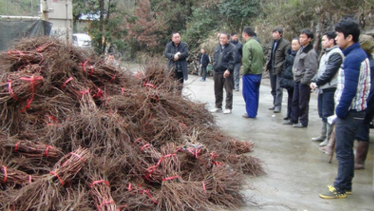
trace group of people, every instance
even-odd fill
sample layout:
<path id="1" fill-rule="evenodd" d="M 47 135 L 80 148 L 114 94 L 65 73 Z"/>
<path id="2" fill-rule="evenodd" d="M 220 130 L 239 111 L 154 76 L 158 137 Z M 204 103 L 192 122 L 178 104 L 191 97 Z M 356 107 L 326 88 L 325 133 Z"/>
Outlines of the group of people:
<path id="1" fill-rule="evenodd" d="M 352 193 L 352 180 L 355 169 L 363 169 L 369 145 L 369 127 L 374 115 L 374 84 L 374 71 L 374 61 L 372 55 L 374 48 L 374 41 L 372 36 L 360 35 L 359 23 L 350 18 L 343 18 L 335 26 L 334 31 L 328 31 L 323 34 L 322 41 L 323 54 L 320 60 L 312 44 L 314 36 L 312 31 L 308 29 L 301 30 L 299 37 L 295 38 L 290 42 L 283 38 L 283 29 L 277 26 L 272 32 L 272 39 L 269 45 L 269 52 L 266 64 L 262 46 L 256 38 L 256 34 L 251 27 L 243 27 L 242 36 L 245 43 L 241 45 L 236 33 L 230 34 L 224 32 L 219 34 L 219 43 L 214 51 L 213 62 L 213 70 L 215 106 L 210 112 L 222 112 L 226 114 L 232 113 L 233 95 L 233 90 L 239 90 L 240 68 L 242 64 L 242 93 L 245 103 L 246 112 L 242 117 L 256 119 L 259 101 L 259 90 L 264 68 L 269 72 L 273 105 L 269 110 L 279 114 L 282 108 L 283 88 L 287 90 L 288 95 L 287 108 L 284 125 L 291 125 L 295 128 L 307 128 L 309 119 L 309 103 L 312 90 L 318 93 L 318 114 L 322 121 L 321 135 L 311 140 L 320 143 L 320 150 L 330 154 L 335 144 L 338 166 L 338 172 L 334 184 L 328 186 L 328 191 L 319 195 L 323 199 L 343 198 Z M 188 49 L 186 44 L 180 41 L 180 35 L 177 33 L 172 35 L 172 41 L 166 45 L 165 53 L 169 66 L 174 70 L 176 79 L 182 84 L 187 75 L 187 63 L 185 59 L 188 55 Z M 354 140 L 358 140 L 356 159 L 353 152 Z M 225 107 L 223 111 L 223 88 L 226 92 Z"/>

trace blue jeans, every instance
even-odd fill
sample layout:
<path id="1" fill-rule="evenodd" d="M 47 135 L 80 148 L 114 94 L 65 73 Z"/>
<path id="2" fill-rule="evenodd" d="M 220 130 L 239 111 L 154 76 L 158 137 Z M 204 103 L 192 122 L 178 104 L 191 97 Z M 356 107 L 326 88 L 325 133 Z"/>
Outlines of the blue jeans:
<path id="1" fill-rule="evenodd" d="M 354 176 L 354 160 L 353 147 L 356 134 L 359 127 L 362 123 L 365 117 L 365 111 L 355 112 L 357 111 L 350 111 L 347 116 L 343 119 L 337 118 L 336 123 L 335 129 L 336 135 L 336 155 L 338 162 L 338 173 L 334 183 L 335 188 L 340 191 L 346 191 L 352 189 L 352 180 Z"/>
<path id="2" fill-rule="evenodd" d="M 256 118 L 258 109 L 259 101 L 259 89 L 260 87 L 262 74 L 254 75 L 256 74 L 247 74 L 242 76 L 243 84 L 243 97 L 246 104 L 246 109 L 247 115 L 251 118 Z"/>
<path id="3" fill-rule="evenodd" d="M 322 90 L 322 93 L 318 94 L 318 113 L 323 122 L 327 122 L 327 117 L 334 115 L 335 104 L 334 101 L 334 96 L 336 89 L 337 88 L 329 88 L 331 89 L 326 89 Z"/>
<path id="4" fill-rule="evenodd" d="M 203 80 L 206 80 L 207 72 L 207 66 L 201 66 L 201 75 Z"/>

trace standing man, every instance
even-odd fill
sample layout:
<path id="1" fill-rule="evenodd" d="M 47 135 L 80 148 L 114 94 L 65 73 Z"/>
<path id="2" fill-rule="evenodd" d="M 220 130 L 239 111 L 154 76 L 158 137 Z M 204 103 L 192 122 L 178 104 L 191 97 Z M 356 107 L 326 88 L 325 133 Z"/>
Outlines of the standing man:
<path id="1" fill-rule="evenodd" d="M 284 62 L 287 54 L 287 50 L 290 48 L 290 44 L 288 40 L 286 40 L 282 37 L 283 35 L 283 29 L 277 26 L 272 32 L 272 40 L 269 45 L 270 53 L 268 54 L 268 58 L 266 67 L 269 72 L 271 85 L 271 93 L 273 97 L 273 106 L 268 110 L 273 110 L 275 114 L 281 112 L 283 90 L 280 85 L 280 80 Z"/>
<path id="2" fill-rule="evenodd" d="M 256 118 L 258 109 L 259 99 L 259 91 L 261 80 L 264 63 L 265 63 L 264 58 L 263 50 L 259 42 L 254 39 L 255 33 L 250 27 L 244 27 L 242 35 L 243 38 L 246 42 L 243 47 L 243 55 L 242 59 L 243 63 L 243 97 L 246 104 L 246 113 L 242 116 L 245 118 Z"/>
<path id="3" fill-rule="evenodd" d="M 289 125 L 293 125 L 294 128 L 304 128 L 308 126 L 310 92 L 311 92 L 310 84 L 312 79 L 316 73 L 318 68 L 317 54 L 316 53 L 311 42 L 314 36 L 312 31 L 308 29 L 303 29 L 300 33 L 299 39 L 301 46 L 297 53 L 295 57 L 294 63 L 292 68 L 295 82 L 294 91 L 292 102 L 291 115 L 291 120 L 282 124 Z"/>
<path id="4" fill-rule="evenodd" d="M 352 194 L 352 180 L 354 176 L 354 159 L 353 148 L 355 136 L 358 129 L 361 125 L 365 117 L 365 111 L 367 104 L 367 100 L 370 89 L 370 67 L 369 60 L 364 50 L 360 48 L 359 40 L 360 30 L 359 24 L 351 18 L 344 18 L 335 25 L 335 30 L 337 33 L 336 41 L 338 46 L 342 49 L 345 57 L 342 68 L 338 74 L 338 80 L 337 89 L 335 95 L 335 100 L 337 104 L 336 109 L 336 115 L 337 117 L 335 125 L 336 135 L 336 155 L 338 162 L 338 172 L 333 186 L 328 186 L 328 191 L 319 195 L 322 199 L 328 199 L 345 198 L 347 194 Z"/>
<path id="5" fill-rule="evenodd" d="M 334 101 L 334 95 L 336 90 L 337 84 L 337 74 L 340 67 L 343 61 L 344 56 L 342 52 L 336 44 L 335 37 L 336 37 L 336 33 L 332 31 L 328 31 L 323 34 L 322 41 L 322 46 L 324 53 L 321 58 L 319 67 L 318 72 L 312 81 L 313 81 L 310 86 L 312 90 L 316 90 L 318 87 L 318 112 L 319 116 L 322 120 L 321 136 L 313 138 L 312 137 L 312 141 L 319 142 L 323 142 L 318 145 L 320 146 L 327 146 L 332 130 L 332 126 L 327 121 L 327 117 L 334 115 L 335 104 Z"/>
<path id="6" fill-rule="evenodd" d="M 226 103 L 225 107 L 224 114 L 229 114 L 232 112 L 233 96 L 234 81 L 233 76 L 234 69 L 236 56 L 236 49 L 234 45 L 229 42 L 230 36 L 228 33 L 220 33 L 219 38 L 219 43 L 215 49 L 214 53 L 213 70 L 214 87 L 215 99 L 215 108 L 209 111 L 213 113 L 222 111 L 223 92 L 223 88 L 225 88 L 226 94 Z"/>
<path id="7" fill-rule="evenodd" d="M 199 81 L 205 82 L 207 74 L 207 67 L 210 61 L 209 60 L 209 55 L 207 55 L 204 48 L 201 48 L 200 61 L 201 69 L 201 73 L 202 79 Z"/>
<path id="8" fill-rule="evenodd" d="M 243 47 L 242 43 L 238 40 L 238 36 L 236 32 L 235 32 L 231 34 L 231 39 L 230 43 L 231 43 L 236 46 L 236 59 L 234 69 L 234 87 L 236 91 L 239 91 L 240 77 L 240 70 L 242 59 L 242 47 Z"/>
<path id="9" fill-rule="evenodd" d="M 172 71 L 175 78 L 179 83 L 178 88 L 178 90 L 182 91 L 183 85 L 183 81 L 188 79 L 187 58 L 189 55 L 188 45 L 184 42 L 181 42 L 181 37 L 179 33 L 180 32 L 173 32 L 171 36 L 172 41 L 166 44 L 164 55 L 168 59 L 167 64 L 169 71 Z"/>

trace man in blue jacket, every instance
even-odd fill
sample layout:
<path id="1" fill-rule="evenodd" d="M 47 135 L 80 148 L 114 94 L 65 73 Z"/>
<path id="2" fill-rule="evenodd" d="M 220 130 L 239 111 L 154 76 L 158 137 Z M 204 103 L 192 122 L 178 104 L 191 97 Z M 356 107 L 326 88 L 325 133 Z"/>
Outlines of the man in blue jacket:
<path id="1" fill-rule="evenodd" d="M 365 117 L 365 110 L 367 106 L 367 100 L 370 89 L 370 64 L 365 51 L 361 48 L 359 42 L 360 28 L 358 23 L 350 18 L 344 18 L 335 25 L 335 30 L 337 33 L 336 41 L 338 46 L 342 49 L 345 57 L 342 68 L 339 71 L 337 89 L 335 94 L 336 110 L 336 117 L 337 115 L 335 130 L 336 128 L 336 155 L 338 162 L 338 172 L 334 184 L 328 186 L 328 191 L 319 195 L 322 199 L 329 199 L 344 198 L 352 193 L 352 181 L 354 174 L 354 156 L 353 149 L 354 141 L 358 128 L 362 123 Z"/>

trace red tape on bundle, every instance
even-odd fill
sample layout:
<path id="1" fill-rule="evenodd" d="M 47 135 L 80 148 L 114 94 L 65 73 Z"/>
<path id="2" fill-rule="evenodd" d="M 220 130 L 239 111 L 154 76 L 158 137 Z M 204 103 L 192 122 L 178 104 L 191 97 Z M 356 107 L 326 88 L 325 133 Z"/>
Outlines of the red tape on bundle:
<path id="1" fill-rule="evenodd" d="M 31 90 L 32 94 L 31 98 L 26 100 L 27 101 L 27 105 L 20 111 L 22 113 L 31 107 L 30 106 L 30 105 L 33 100 L 35 94 L 34 89 L 35 84 L 36 86 L 36 81 L 39 80 L 43 80 L 43 76 L 34 77 L 36 76 L 34 75 L 33 74 L 30 78 L 20 77 L 20 80 L 29 81 L 31 84 Z"/>
<path id="2" fill-rule="evenodd" d="M 110 185 L 108 181 L 106 180 L 97 180 L 99 181 L 94 181 L 94 182 L 90 184 L 90 188 L 92 188 L 93 185 L 104 183 L 109 187 Z"/>
<path id="3" fill-rule="evenodd" d="M 12 89 L 12 80 L 8 80 L 7 84 L 8 82 L 8 91 L 10 95 L 13 99 L 18 100 L 18 98 L 14 93 Z"/>
<path id="4" fill-rule="evenodd" d="M 78 158 L 84 163 L 85 163 L 85 160 L 79 155 L 75 153 L 71 152 L 70 155 L 73 155 Z"/>
<path id="5" fill-rule="evenodd" d="M 48 155 L 48 153 L 49 149 L 53 149 L 53 147 L 49 145 L 47 145 L 45 151 L 44 155 L 42 156 L 47 157 Z"/>
<path id="6" fill-rule="evenodd" d="M 86 66 L 89 60 L 88 58 L 84 63 L 81 63 L 81 64 L 83 68 L 83 72 L 86 72 Z"/>
<path id="7" fill-rule="evenodd" d="M 137 186 L 141 189 L 138 191 L 142 194 L 144 194 L 144 193 L 148 196 L 149 196 L 150 199 L 156 204 L 158 204 L 158 201 L 154 199 L 150 193 L 151 192 L 147 189 L 145 190 L 139 185 Z"/>
<path id="8" fill-rule="evenodd" d="M 146 87 L 150 87 L 155 89 L 158 88 L 154 85 L 153 84 L 144 82 L 143 85 L 144 86 Z"/>
<path id="9" fill-rule="evenodd" d="M 14 153 L 15 152 L 16 153 L 18 149 L 18 145 L 19 145 L 21 141 L 18 141 L 15 145 Z"/>
<path id="10" fill-rule="evenodd" d="M 112 200 L 110 201 L 105 201 L 100 205 L 98 206 L 98 210 L 101 210 L 102 207 L 108 204 L 114 204 L 116 203 Z"/>
<path id="11" fill-rule="evenodd" d="M 127 191 L 130 191 L 132 190 L 132 184 L 130 182 L 127 189 L 129 190 Z"/>
<path id="12" fill-rule="evenodd" d="M 187 149 L 189 152 L 195 156 L 195 158 L 198 158 L 198 155 L 201 151 L 201 149 L 198 150 L 197 148 L 192 148 L 194 149 Z"/>
<path id="13" fill-rule="evenodd" d="M 163 179 L 162 181 L 166 181 L 171 180 L 178 178 L 180 178 L 180 176 L 176 175 L 177 176 L 168 177 Z"/>
<path id="14" fill-rule="evenodd" d="M 206 190 L 206 186 L 204 181 L 202 181 L 203 189 L 205 193 L 207 193 Z"/>
<path id="15" fill-rule="evenodd" d="M 144 149 L 151 146 L 150 144 L 146 144 L 141 147 L 141 151 L 144 151 Z"/>
<path id="16" fill-rule="evenodd" d="M 7 173 L 7 167 L 6 166 L 2 166 L 4 174 L 4 178 L 2 182 L 3 183 L 5 183 L 7 179 L 8 174 Z"/>
<path id="17" fill-rule="evenodd" d="M 63 90 L 65 88 L 67 83 L 73 80 L 73 77 L 71 77 L 69 78 L 65 81 L 61 87 Z"/>
<path id="18" fill-rule="evenodd" d="M 51 171 L 50 174 L 51 174 L 57 177 L 60 182 L 61 185 L 64 186 L 64 182 L 56 172 Z"/>
<path id="19" fill-rule="evenodd" d="M 99 88 L 98 89 L 98 90 L 96 94 L 92 96 L 95 97 L 99 98 L 103 97 L 104 91 Z"/>
<path id="20" fill-rule="evenodd" d="M 148 172 L 149 170 L 149 172 L 146 176 L 146 178 L 149 178 L 150 176 L 154 171 L 161 163 L 163 159 L 168 157 L 175 156 L 177 155 L 175 154 L 167 154 L 169 155 L 162 156 L 159 160 L 155 166 L 152 166 L 147 169 Z"/>
<path id="21" fill-rule="evenodd" d="M 29 177 L 29 183 L 32 183 L 32 176 L 31 175 L 27 176 Z"/>
<path id="22" fill-rule="evenodd" d="M 87 90 L 79 91 L 79 92 L 83 98 L 84 93 L 85 94 L 89 94 L 90 92 L 90 91 L 88 88 Z"/>
<path id="23" fill-rule="evenodd" d="M 115 73 L 114 76 L 108 81 L 111 82 L 114 80 L 115 80 L 116 76 L 116 75 Z"/>
<path id="24" fill-rule="evenodd" d="M 88 75 L 92 76 L 94 70 L 94 66 L 90 66 L 90 74 Z"/>
<path id="25" fill-rule="evenodd" d="M 210 152 L 211 158 L 211 159 L 215 159 L 217 156 L 218 155 L 214 152 L 212 152 L 211 154 Z"/>

